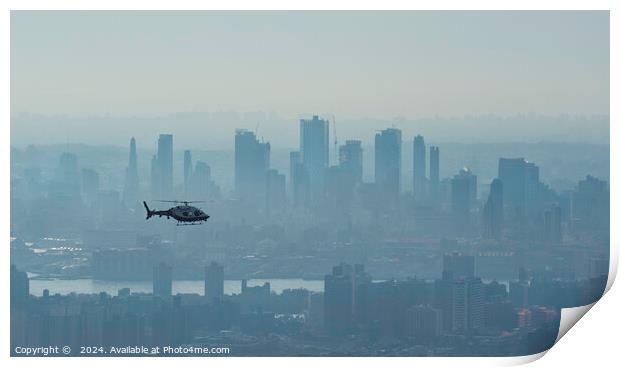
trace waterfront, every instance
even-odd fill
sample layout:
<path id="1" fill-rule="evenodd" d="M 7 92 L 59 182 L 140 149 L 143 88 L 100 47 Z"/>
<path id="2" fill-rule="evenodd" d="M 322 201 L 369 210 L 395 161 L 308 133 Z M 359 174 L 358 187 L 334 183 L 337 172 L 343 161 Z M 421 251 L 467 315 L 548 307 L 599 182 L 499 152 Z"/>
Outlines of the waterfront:
<path id="1" fill-rule="evenodd" d="M 71 293 L 71 292 L 87 294 L 105 292 L 112 295 L 116 295 L 119 289 L 125 288 L 129 288 L 132 293 L 152 293 L 152 281 L 108 281 L 89 279 L 30 279 L 30 294 L 36 296 L 41 296 L 44 289 L 48 289 L 51 295 L 58 293 L 64 295 Z M 250 286 L 262 285 L 266 282 L 270 282 L 272 291 L 280 293 L 285 289 L 305 288 L 311 291 L 322 292 L 324 288 L 324 280 L 285 279 L 250 279 L 247 284 Z M 204 294 L 204 281 L 198 280 L 174 280 L 172 287 L 173 294 L 182 293 L 196 293 L 202 295 Z M 237 294 L 241 292 L 241 280 L 224 280 L 224 290 L 225 294 Z"/>
<path id="2" fill-rule="evenodd" d="M 44 289 L 48 289 L 52 295 L 57 293 L 62 295 L 66 295 L 72 292 L 79 294 L 90 294 L 104 292 L 115 296 L 120 288 L 129 288 L 132 293 L 152 293 L 152 281 L 111 281 L 88 279 L 60 279 L 34 278 L 30 280 L 30 294 L 36 296 L 41 296 Z M 292 289 L 303 288 L 315 292 L 323 292 L 324 288 L 324 280 L 308 280 L 296 278 L 288 279 L 248 279 L 248 286 L 253 286 L 262 285 L 266 282 L 270 282 L 271 290 L 279 294 L 286 289 Z M 182 293 L 192 293 L 204 295 L 204 281 L 198 280 L 173 280 L 172 289 L 173 294 Z M 239 294 L 241 291 L 241 280 L 224 280 L 224 293 L 229 295 L 234 294 Z M 504 285 L 508 289 L 508 281 L 499 281 L 499 283 Z M 484 283 L 492 281 L 487 279 L 483 279 Z M 374 283 L 383 280 L 373 280 Z"/>

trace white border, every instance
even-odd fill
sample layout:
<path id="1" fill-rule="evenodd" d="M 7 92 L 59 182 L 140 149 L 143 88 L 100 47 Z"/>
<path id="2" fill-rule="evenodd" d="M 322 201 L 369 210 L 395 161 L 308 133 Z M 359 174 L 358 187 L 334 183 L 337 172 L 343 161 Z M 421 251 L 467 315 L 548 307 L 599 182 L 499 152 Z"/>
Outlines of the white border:
<path id="1" fill-rule="evenodd" d="M 10 10 L 43 9 L 121 9 L 125 10 L 142 9 L 215 9 L 327 9 L 331 10 L 348 9 L 377 9 L 462 10 L 610 10 L 611 40 L 610 50 L 611 60 L 611 100 L 618 100 L 617 85 L 618 76 L 612 65 L 618 65 L 618 17 L 614 10 L 619 8 L 611 1 L 553 1 L 549 0 L 495 1 L 486 0 L 468 1 L 401 1 L 385 0 L 378 2 L 363 1 L 349 2 L 339 0 L 291 1 L 266 0 L 262 1 L 240 0 L 213 2 L 190 0 L 164 1 L 160 0 L 144 1 L 134 0 L 84 1 L 68 0 L 46 1 L 3 1 L 5 8 L 0 17 L 2 48 L 5 52 L 0 61 L 2 65 L 0 110 L 3 114 L 4 146 L 8 154 L 10 147 L 10 72 L 8 55 L 10 39 Z M 581 365 L 595 361 L 615 361 L 617 315 L 620 304 L 618 290 L 612 290 L 594 307 L 596 311 L 583 317 L 591 324 L 580 326 L 580 332 L 569 332 L 537 365 Z M 263 363 L 271 365 L 313 365 L 317 363 L 339 364 L 348 363 L 373 366 L 379 363 L 409 366 L 416 363 L 433 366 L 454 365 L 463 366 L 510 365 L 532 362 L 546 353 L 531 356 L 506 358 L 355 358 L 294 358 L 217 358 L 217 365 L 236 365 L 240 363 Z M 5 362 L 14 365 L 29 365 L 43 363 L 47 365 L 80 366 L 86 362 L 80 358 L 48 358 L 36 361 L 24 358 L 9 358 L 9 300 L 8 257 L 6 255 L 0 292 L 4 295 L 0 319 L 5 326 L 0 351 Z M 608 291 L 615 278 L 618 262 L 618 230 L 611 226 L 610 278 L 607 287 Z M 9 231 L 9 175 L 2 182 L 2 193 L 6 209 L 2 214 L 2 222 L 8 238 Z M 612 144 L 610 182 L 615 183 L 619 179 L 617 168 L 619 149 Z M 620 203 L 616 191 L 611 189 L 611 223 L 618 223 Z M 611 125 L 610 137 L 613 142 L 619 141 L 618 129 L 615 125 L 617 113 L 615 105 L 610 104 Z M 176 361 L 166 358 L 134 359 L 130 361 L 164 366 Z M 90 358 L 87 364 L 100 365 L 122 362 L 107 358 Z M 182 363 L 215 363 L 215 360 L 200 358 L 185 358 Z M 9 154 L 2 157 L 3 172 L 9 172 Z"/>

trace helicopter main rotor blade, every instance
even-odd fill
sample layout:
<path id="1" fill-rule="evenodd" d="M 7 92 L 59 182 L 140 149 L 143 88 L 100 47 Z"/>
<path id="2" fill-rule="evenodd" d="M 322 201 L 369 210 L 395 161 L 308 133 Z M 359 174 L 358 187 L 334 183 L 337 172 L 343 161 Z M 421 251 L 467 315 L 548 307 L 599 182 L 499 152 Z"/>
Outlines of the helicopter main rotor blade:
<path id="1" fill-rule="evenodd" d="M 186 201 L 182 200 L 153 200 L 159 202 L 179 203 L 200 203 L 213 202 L 213 200 L 207 200 L 209 201 L 201 200 Z"/>
<path id="2" fill-rule="evenodd" d="M 188 201 L 168 200 L 153 200 L 159 202 L 173 203 L 178 204 L 182 204 L 186 206 L 190 206 L 190 204 L 195 203 L 208 203 L 206 202 L 212 203 L 216 201 L 214 200 L 200 200 Z"/>

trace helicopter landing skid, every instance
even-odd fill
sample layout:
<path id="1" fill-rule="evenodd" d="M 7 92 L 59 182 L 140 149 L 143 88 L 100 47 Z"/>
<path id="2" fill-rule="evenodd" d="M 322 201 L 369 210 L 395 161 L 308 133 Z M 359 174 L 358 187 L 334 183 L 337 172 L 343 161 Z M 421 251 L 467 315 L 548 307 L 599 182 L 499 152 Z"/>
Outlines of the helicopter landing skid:
<path id="1" fill-rule="evenodd" d="M 180 222 L 175 225 L 177 226 L 190 226 L 201 225 L 204 223 L 182 223 Z"/>

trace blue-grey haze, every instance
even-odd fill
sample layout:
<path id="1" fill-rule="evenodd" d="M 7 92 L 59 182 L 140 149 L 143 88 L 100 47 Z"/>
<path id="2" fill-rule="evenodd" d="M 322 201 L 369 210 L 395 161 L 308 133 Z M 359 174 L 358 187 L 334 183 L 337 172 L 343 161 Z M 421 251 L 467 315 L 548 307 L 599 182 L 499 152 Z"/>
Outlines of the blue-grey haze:
<path id="1" fill-rule="evenodd" d="M 163 129 L 174 133 L 177 140 L 194 148 L 228 144 L 236 127 L 259 128 L 262 136 L 279 146 L 296 140 L 298 117 L 315 113 L 337 115 L 340 136 L 372 137 L 374 129 L 396 125 L 408 136 L 408 130 L 445 141 L 474 140 L 511 141 L 538 140 L 608 142 L 609 119 L 609 13 L 601 11 L 563 11 L 514 12 L 488 11 L 314 12 L 111 11 L 13 11 L 11 18 L 11 111 L 13 118 L 12 144 L 81 142 L 120 145 L 118 138 L 136 135 L 138 139 L 152 139 Z M 528 117 L 529 112 L 557 116 L 542 124 Z M 576 116 L 595 116 L 590 123 L 572 123 Z M 207 118 L 199 114 L 179 116 L 170 113 L 211 111 Z M 499 118 L 526 114 L 509 123 Z M 236 113 L 230 111 L 268 111 L 264 113 Z M 37 134 L 45 126 L 50 134 Z"/>

